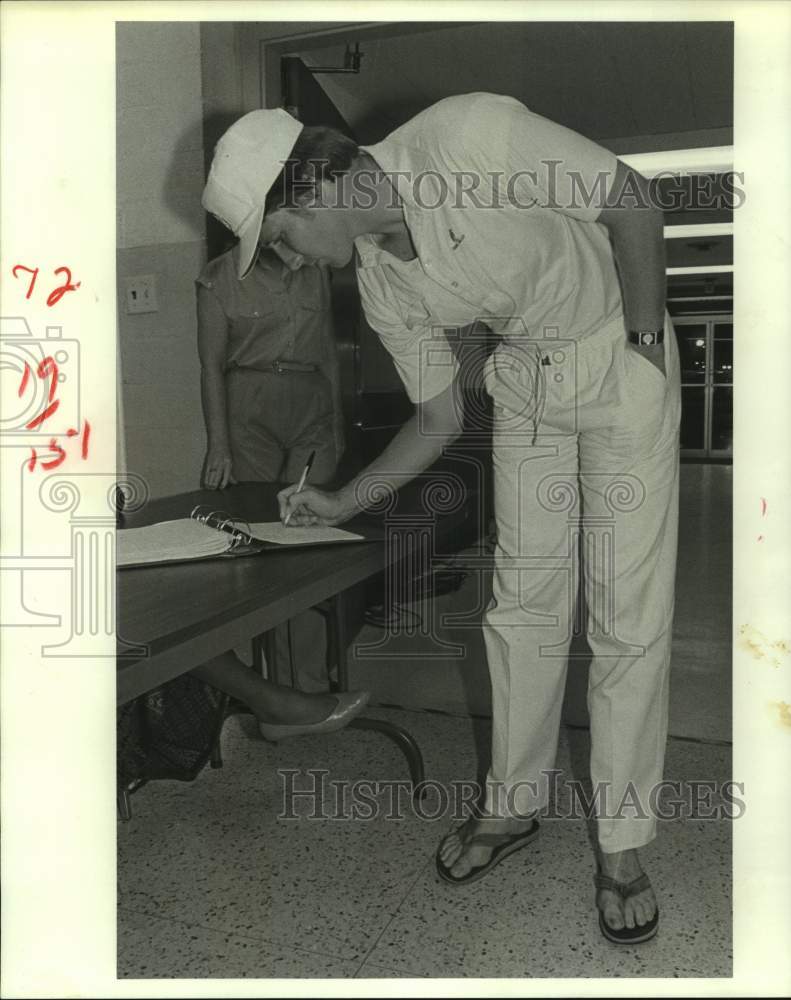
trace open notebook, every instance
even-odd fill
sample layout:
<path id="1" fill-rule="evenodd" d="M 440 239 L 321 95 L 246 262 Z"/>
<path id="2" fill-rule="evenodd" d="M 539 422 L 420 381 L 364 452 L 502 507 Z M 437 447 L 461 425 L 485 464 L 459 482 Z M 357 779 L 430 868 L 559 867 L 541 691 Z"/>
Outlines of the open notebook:
<path id="1" fill-rule="evenodd" d="M 229 517 L 222 512 L 196 506 L 190 517 L 163 522 L 144 527 L 119 530 L 116 534 L 116 564 L 118 568 L 211 558 L 217 556 L 254 554 L 268 549 L 364 540 L 364 536 L 333 527 L 285 527 L 279 522 L 248 523 Z"/>

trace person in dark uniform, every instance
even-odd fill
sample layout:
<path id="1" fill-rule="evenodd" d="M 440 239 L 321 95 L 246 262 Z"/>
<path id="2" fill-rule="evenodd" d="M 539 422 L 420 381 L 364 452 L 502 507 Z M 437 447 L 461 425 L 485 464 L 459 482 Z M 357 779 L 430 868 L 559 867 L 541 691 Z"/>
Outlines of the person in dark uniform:
<path id="1" fill-rule="evenodd" d="M 232 481 L 292 481 L 299 478 L 309 454 L 315 451 L 310 480 L 320 485 L 333 477 L 342 448 L 342 426 L 338 387 L 338 367 L 333 336 L 328 269 L 315 265 L 292 270 L 273 253 L 262 251 L 245 279 L 238 279 L 237 246 L 209 262 L 197 280 L 198 344 L 202 370 L 202 400 L 208 440 L 202 480 L 205 487 L 222 488 Z"/>
<path id="2" fill-rule="evenodd" d="M 329 268 L 316 264 L 291 269 L 275 253 L 262 250 L 243 280 L 238 277 L 238 245 L 209 262 L 197 280 L 198 346 L 202 372 L 200 385 L 208 441 L 201 482 L 205 488 L 221 488 L 238 481 L 289 482 L 298 479 L 310 454 L 315 453 L 310 475 L 311 483 L 324 484 L 333 478 L 343 447 L 338 365 L 333 334 Z M 275 629 L 276 675 L 290 676 L 303 692 L 322 692 L 328 689 L 325 624 L 320 613 L 310 609 Z"/>

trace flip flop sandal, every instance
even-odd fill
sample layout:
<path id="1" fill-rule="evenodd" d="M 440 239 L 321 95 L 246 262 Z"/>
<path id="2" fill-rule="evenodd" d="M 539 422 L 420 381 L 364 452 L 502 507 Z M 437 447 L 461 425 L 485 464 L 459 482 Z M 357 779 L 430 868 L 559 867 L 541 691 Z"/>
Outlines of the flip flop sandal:
<path id="1" fill-rule="evenodd" d="M 620 929 L 613 928 L 605 921 L 603 913 L 600 907 L 599 912 L 599 926 L 602 933 L 612 943 L 628 945 L 642 943 L 649 940 L 655 936 L 658 930 L 659 914 L 658 907 L 653 917 L 648 923 L 630 928 L 626 926 Z M 630 883 L 622 883 L 600 872 L 594 876 L 594 881 L 597 888 L 611 891 L 621 897 L 624 901 L 651 887 L 647 874 L 640 875 Z"/>
<path id="2" fill-rule="evenodd" d="M 469 884 L 482 878 L 502 861 L 506 858 L 531 842 L 537 835 L 539 831 L 539 824 L 537 820 L 533 820 L 527 831 L 523 833 L 513 834 L 489 834 L 483 833 L 472 836 L 464 842 L 465 846 L 472 845 L 492 846 L 495 848 L 486 864 L 473 867 L 466 875 L 457 877 L 451 874 L 451 869 L 442 862 L 438 852 L 435 859 L 437 871 L 440 877 L 448 883 L 456 885 Z"/>

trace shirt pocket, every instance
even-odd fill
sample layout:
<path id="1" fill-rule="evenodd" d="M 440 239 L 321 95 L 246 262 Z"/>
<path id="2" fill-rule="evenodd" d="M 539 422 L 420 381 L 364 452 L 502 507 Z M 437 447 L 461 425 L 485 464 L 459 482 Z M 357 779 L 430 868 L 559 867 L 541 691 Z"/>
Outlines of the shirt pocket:
<path id="1" fill-rule="evenodd" d="M 274 301 L 268 299 L 258 303 L 242 303 L 238 304 L 234 314 L 228 318 L 230 336 L 233 341 L 247 340 L 251 336 L 257 336 L 262 333 L 266 333 L 287 328 L 284 322 L 287 318 L 283 314 Z"/>
<path id="2" fill-rule="evenodd" d="M 283 312 L 283 306 L 278 295 L 267 294 L 259 296 L 240 296 L 234 304 L 232 319 L 238 318 L 249 323 L 259 320 L 267 320 Z"/>

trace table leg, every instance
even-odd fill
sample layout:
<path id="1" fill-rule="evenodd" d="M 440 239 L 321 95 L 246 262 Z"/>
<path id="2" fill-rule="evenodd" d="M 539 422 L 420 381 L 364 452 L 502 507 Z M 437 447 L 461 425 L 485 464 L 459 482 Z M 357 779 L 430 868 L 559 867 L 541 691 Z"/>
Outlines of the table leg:
<path id="1" fill-rule="evenodd" d="M 381 732 L 395 742 L 406 758 L 413 787 L 413 797 L 415 801 L 422 801 L 425 791 L 425 772 L 422 754 L 413 736 L 402 727 L 388 721 L 364 717 L 357 717 L 350 722 L 347 728 L 351 728 Z"/>
<path id="2" fill-rule="evenodd" d="M 277 671 L 275 637 L 275 630 L 271 629 L 265 633 L 254 637 L 252 641 L 252 650 L 253 666 L 261 675 L 263 679 L 278 683 L 282 682 Z"/>
<path id="3" fill-rule="evenodd" d="M 251 642 L 252 660 L 252 668 L 261 675 L 262 679 L 267 679 L 267 674 L 269 667 L 265 654 L 264 636 L 258 635 L 253 637 Z"/>
<path id="4" fill-rule="evenodd" d="M 423 758 L 417 743 L 412 735 L 402 727 L 387 721 L 363 717 L 358 717 L 350 722 L 348 728 L 376 731 L 387 736 L 395 742 L 406 758 L 413 787 L 413 796 L 416 801 L 421 801 L 425 791 L 425 772 Z M 349 690 L 348 666 L 347 654 L 348 645 L 345 602 L 343 593 L 338 593 L 330 602 L 328 621 L 328 641 L 332 657 L 337 668 L 338 690 L 342 692 Z"/>
<path id="5" fill-rule="evenodd" d="M 220 739 L 218 736 L 212 744 L 210 759 L 210 767 L 213 769 L 219 769 L 223 767 L 223 763 L 221 751 Z"/>
<path id="6" fill-rule="evenodd" d="M 132 816 L 131 803 L 131 795 L 148 782 L 146 779 L 136 779 L 123 786 L 117 787 L 117 812 L 120 819 L 124 821 L 130 821 Z"/>
<path id="7" fill-rule="evenodd" d="M 349 644 L 347 634 L 346 611 L 346 604 L 343 592 L 334 596 L 328 603 L 329 607 L 327 635 L 328 646 L 331 658 L 337 670 L 337 683 L 339 692 L 349 691 L 348 666 L 347 653 Z"/>
<path id="8" fill-rule="evenodd" d="M 119 818 L 123 821 L 131 821 L 131 804 L 130 795 L 128 789 L 124 787 L 118 789 L 117 796 L 117 811 Z"/>
<path id="9" fill-rule="evenodd" d="M 222 768 L 223 764 L 221 749 L 221 739 L 224 723 L 228 713 L 231 699 L 229 695 L 223 693 L 218 712 L 218 721 L 211 747 L 210 754 L 210 765 L 212 769 L 217 769 Z"/>

